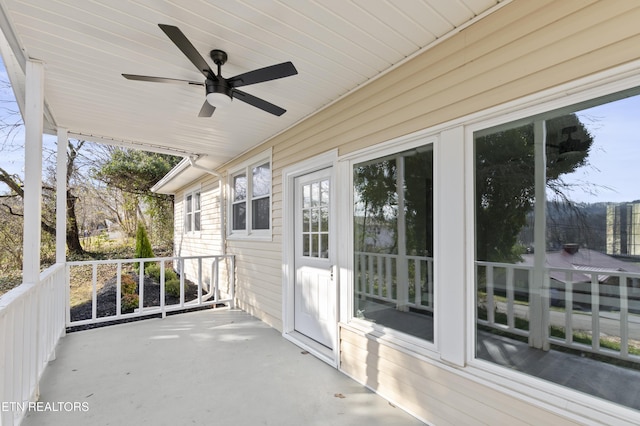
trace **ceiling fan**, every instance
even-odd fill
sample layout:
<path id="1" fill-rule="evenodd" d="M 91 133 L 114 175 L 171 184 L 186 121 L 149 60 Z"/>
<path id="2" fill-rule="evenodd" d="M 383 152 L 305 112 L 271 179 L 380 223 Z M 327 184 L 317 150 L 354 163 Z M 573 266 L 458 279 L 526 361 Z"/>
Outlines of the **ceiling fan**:
<path id="1" fill-rule="evenodd" d="M 250 85 L 291 76 L 297 74 L 297 70 L 290 61 L 251 71 L 228 78 L 221 77 L 221 68 L 228 59 L 226 52 L 217 49 L 211 50 L 210 57 L 217 66 L 217 74 L 215 74 L 201 55 L 178 27 L 162 24 L 158 24 L 161 29 L 205 77 L 205 82 L 128 74 L 122 74 L 126 79 L 142 81 L 196 85 L 205 87 L 206 99 L 199 113 L 198 117 L 210 117 L 217 107 L 228 106 L 234 98 L 275 115 L 281 116 L 286 110 L 276 105 L 237 89 L 239 87 Z"/>

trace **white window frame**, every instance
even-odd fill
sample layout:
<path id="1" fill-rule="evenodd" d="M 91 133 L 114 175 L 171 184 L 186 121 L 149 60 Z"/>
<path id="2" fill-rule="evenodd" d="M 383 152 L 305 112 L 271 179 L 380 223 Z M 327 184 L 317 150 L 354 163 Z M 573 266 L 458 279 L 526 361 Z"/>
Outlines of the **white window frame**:
<path id="1" fill-rule="evenodd" d="M 202 195 L 201 186 L 199 185 L 190 189 L 184 193 L 183 202 L 183 234 L 191 236 L 200 236 L 202 229 Z M 196 212 L 200 212 L 200 220 L 199 229 L 195 231 L 195 216 Z M 195 195 L 198 194 L 200 198 L 200 210 L 195 210 Z M 188 196 L 191 196 L 191 212 L 188 212 Z M 189 230 L 187 230 L 187 223 L 189 223 Z"/>
<path id="2" fill-rule="evenodd" d="M 273 179 L 272 150 L 270 149 L 253 157 L 230 170 L 228 174 L 227 187 L 228 185 L 227 195 L 227 238 L 231 240 L 249 239 L 271 241 L 272 237 L 273 205 Z M 234 182 L 234 178 L 244 174 L 247 179 L 246 197 L 244 201 L 246 206 L 245 215 L 245 229 L 233 229 L 233 210 L 235 194 Z M 253 169 L 264 164 L 268 164 L 271 175 L 268 194 L 253 198 Z M 267 229 L 252 229 L 253 215 L 252 200 L 268 198 L 269 202 L 269 225 Z"/>
<path id="3" fill-rule="evenodd" d="M 437 269 L 438 242 L 437 229 L 434 229 L 434 297 L 435 302 L 433 313 L 434 341 L 432 342 L 355 317 L 353 312 L 354 300 L 354 282 L 353 271 L 355 266 L 353 256 L 354 251 L 353 238 L 342 239 L 342 250 L 338 250 L 348 255 L 341 258 L 345 264 L 340 275 L 341 289 L 340 320 L 343 327 L 353 329 L 368 335 L 381 343 L 387 343 L 410 353 L 417 353 L 435 359 L 441 358 L 437 352 L 437 345 L 439 333 L 439 295 Z M 353 235 L 353 168 L 356 164 L 395 154 L 426 145 L 432 145 L 434 152 L 434 224 L 438 221 L 439 216 L 437 203 L 438 197 L 439 168 L 437 164 L 437 158 L 439 147 L 439 132 L 423 131 L 382 143 L 377 146 L 363 149 L 339 158 L 339 175 L 346 188 L 338 195 L 341 201 L 338 206 L 338 217 L 350 219 L 338 222 L 338 235 Z"/>
<path id="4" fill-rule="evenodd" d="M 475 218 L 473 213 L 474 199 L 474 132 L 521 120 L 529 120 L 534 116 L 600 98 L 635 87 L 640 87 L 640 60 L 604 72 L 550 89 L 461 119 L 462 123 L 466 124 L 464 133 L 465 153 L 465 196 L 467 216 L 465 224 L 466 234 L 466 276 L 465 280 L 466 310 L 466 367 L 464 371 L 473 379 L 497 389 L 510 389 L 513 395 L 531 402 L 550 411 L 565 415 L 570 414 L 581 420 L 588 419 L 604 423 L 631 422 L 637 419 L 637 411 L 580 392 L 530 375 L 510 370 L 506 368 L 475 357 L 476 337 L 475 310 L 476 303 L 475 286 L 475 257 L 474 253 L 475 239 Z"/>

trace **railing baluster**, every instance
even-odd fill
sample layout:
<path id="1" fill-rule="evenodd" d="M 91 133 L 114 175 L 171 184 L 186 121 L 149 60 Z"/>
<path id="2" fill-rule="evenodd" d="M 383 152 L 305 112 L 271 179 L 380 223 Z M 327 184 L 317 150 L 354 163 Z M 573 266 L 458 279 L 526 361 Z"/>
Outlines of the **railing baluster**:
<path id="1" fill-rule="evenodd" d="M 620 328 L 620 353 L 622 357 L 627 358 L 629 354 L 629 315 L 628 292 L 627 282 L 629 278 L 625 275 L 621 275 L 619 278 L 620 312 L 619 311 L 620 318 L 619 322 Z"/>
<path id="2" fill-rule="evenodd" d="M 600 298 L 599 285 L 598 274 L 592 271 L 591 276 L 591 302 L 592 324 L 592 350 L 598 351 L 600 347 L 600 324 L 599 320 L 600 316 Z"/>
<path id="3" fill-rule="evenodd" d="M 64 269 L 65 271 L 65 300 L 64 302 L 66 310 L 65 315 L 65 324 L 70 324 L 71 320 L 70 292 L 70 279 L 71 267 L 67 264 Z"/>
<path id="4" fill-rule="evenodd" d="M 433 300 L 434 290 L 433 285 L 434 287 L 433 272 L 433 260 L 428 258 L 427 263 L 427 283 L 428 293 L 427 298 L 428 296 L 427 306 L 433 310 Z"/>
<path id="5" fill-rule="evenodd" d="M 382 298 L 382 291 L 383 283 L 382 279 L 383 277 L 382 262 L 383 258 L 381 255 L 377 255 L 376 258 L 376 265 L 377 269 L 376 273 L 377 285 L 377 295 Z"/>
<path id="6" fill-rule="evenodd" d="M 515 328 L 515 323 L 514 306 L 515 302 L 514 289 L 514 271 L 513 267 L 508 267 L 506 270 L 506 284 L 507 306 L 507 324 L 508 328 L 513 329 Z"/>
<path id="7" fill-rule="evenodd" d="M 565 298 L 565 342 L 570 345 L 573 341 L 573 273 L 570 271 L 566 271 Z"/>
<path id="8" fill-rule="evenodd" d="M 493 269 L 493 265 L 485 265 L 486 281 L 486 288 L 487 320 L 490 325 L 495 324 L 494 287 L 493 279 L 494 279 Z"/>
<path id="9" fill-rule="evenodd" d="M 116 318 L 119 318 L 121 315 L 121 305 L 122 289 L 121 285 L 122 285 L 121 279 L 122 267 L 122 262 L 118 262 L 117 265 L 116 288 Z"/>
<path id="10" fill-rule="evenodd" d="M 220 284 L 218 278 L 219 271 L 220 265 L 218 258 L 215 258 L 211 264 L 211 284 L 212 288 L 209 289 L 209 293 L 213 291 L 213 301 L 217 303 L 218 301 L 218 293 Z"/>
<path id="11" fill-rule="evenodd" d="M 392 258 L 388 255 L 385 259 L 385 297 L 389 299 L 393 299 L 392 294 Z"/>
<path id="12" fill-rule="evenodd" d="M 422 288 L 421 281 L 422 283 L 421 264 L 421 260 L 418 258 L 414 258 L 414 280 L 415 290 L 414 301 L 416 306 L 420 306 L 422 301 Z"/>
<path id="13" fill-rule="evenodd" d="M 138 274 L 139 284 L 138 282 L 139 296 L 139 312 L 142 313 L 144 309 L 144 272 L 143 274 L 142 272 Z M 143 262 L 140 262 L 140 271 L 143 271 Z"/>
<path id="14" fill-rule="evenodd" d="M 163 319 L 166 317 L 165 304 L 165 267 L 164 262 L 160 262 L 160 305 L 161 315 Z M 182 275 L 181 280 L 181 282 L 184 278 Z M 182 289 L 182 285 L 181 283 L 181 287 Z"/>
<path id="15" fill-rule="evenodd" d="M 373 256 L 369 254 L 368 259 L 368 289 L 367 293 L 369 294 L 373 294 L 374 292 L 374 285 L 373 264 Z"/>
<path id="16" fill-rule="evenodd" d="M 359 283 L 359 290 L 360 294 L 365 293 L 365 255 L 361 253 L 358 257 L 358 261 Z"/>
<path id="17" fill-rule="evenodd" d="M 204 282 L 204 281 L 202 259 L 203 258 L 198 258 L 198 278 L 197 297 L 199 302 L 197 303 L 201 303 L 202 294 Z M 182 297 L 183 297 L 184 300 L 184 294 Z"/>
<path id="18" fill-rule="evenodd" d="M 97 319 L 97 268 L 98 264 L 94 262 L 92 270 L 92 319 L 95 320 Z"/>
<path id="19" fill-rule="evenodd" d="M 229 259 L 231 259 L 231 266 L 232 264 L 231 272 L 230 277 L 231 275 L 231 297 L 230 308 L 234 309 L 235 307 L 235 256 L 233 256 Z"/>

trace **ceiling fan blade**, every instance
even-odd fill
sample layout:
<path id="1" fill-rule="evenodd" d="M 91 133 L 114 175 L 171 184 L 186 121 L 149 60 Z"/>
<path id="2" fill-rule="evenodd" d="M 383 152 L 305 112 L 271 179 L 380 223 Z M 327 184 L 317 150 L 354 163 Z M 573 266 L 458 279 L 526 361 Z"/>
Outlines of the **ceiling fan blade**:
<path id="1" fill-rule="evenodd" d="M 267 112 L 275 115 L 280 116 L 286 112 L 286 110 L 282 108 L 268 102 L 260 98 L 254 96 L 242 91 L 235 89 L 232 90 L 233 98 L 242 101 Z"/>
<path id="2" fill-rule="evenodd" d="M 215 110 L 215 107 L 210 104 L 205 100 L 205 101 L 198 115 L 198 117 L 211 117 Z"/>
<path id="3" fill-rule="evenodd" d="M 215 74 L 211 69 L 208 64 L 193 45 L 186 37 L 178 27 L 164 24 L 158 24 L 159 26 L 171 40 L 183 53 L 196 67 L 205 77 L 217 80 Z"/>
<path id="4" fill-rule="evenodd" d="M 228 84 L 233 87 L 239 87 L 263 82 L 286 77 L 297 74 L 297 71 L 294 65 L 290 62 L 283 63 L 243 73 L 227 79 Z"/>
<path id="5" fill-rule="evenodd" d="M 130 80 L 165 83 L 184 84 L 204 86 L 203 82 L 192 81 L 186 80 L 169 78 L 138 75 L 128 74 L 122 74 L 123 77 Z"/>

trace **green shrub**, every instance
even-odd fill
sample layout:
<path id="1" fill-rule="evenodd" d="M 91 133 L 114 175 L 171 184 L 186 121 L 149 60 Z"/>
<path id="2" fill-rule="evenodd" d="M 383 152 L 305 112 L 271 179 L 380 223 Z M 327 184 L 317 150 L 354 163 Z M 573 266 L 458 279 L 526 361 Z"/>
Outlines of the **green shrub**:
<path id="1" fill-rule="evenodd" d="M 137 289 L 137 284 L 131 276 L 127 274 L 122 274 L 120 278 L 121 280 L 121 293 L 122 309 L 124 312 L 131 311 L 139 307 L 139 297 L 136 291 Z"/>
<path id="2" fill-rule="evenodd" d="M 179 297 L 180 295 L 180 280 L 176 278 L 175 278 L 165 281 L 165 293 L 168 295 L 175 297 Z"/>
<path id="3" fill-rule="evenodd" d="M 149 263 L 145 268 L 145 272 L 148 276 L 154 280 L 159 283 L 160 281 L 160 275 L 161 267 L 159 263 Z M 178 279 L 178 276 L 176 272 L 169 268 L 165 268 L 165 282 L 172 280 Z"/>
<path id="4" fill-rule="evenodd" d="M 179 279 L 177 273 L 172 269 L 165 269 L 165 281 L 174 280 L 175 280 Z"/>
<path id="5" fill-rule="evenodd" d="M 137 284 L 131 276 L 126 274 L 122 274 L 121 277 L 121 292 L 123 295 L 126 294 L 136 294 Z"/>
<path id="6" fill-rule="evenodd" d="M 139 307 L 139 298 L 137 294 L 126 293 L 122 293 L 122 310 L 126 312 L 127 311 L 131 311 Z"/>
<path id="7" fill-rule="evenodd" d="M 145 265 L 145 274 L 157 282 L 160 282 L 160 265 L 157 263 L 150 263 Z"/>
<path id="8" fill-rule="evenodd" d="M 155 257 L 146 231 L 144 227 L 141 223 L 138 223 L 136 235 L 136 245 L 134 257 L 137 258 L 151 258 Z M 136 272 L 139 268 L 139 264 L 135 264 Z M 147 270 L 147 266 L 145 264 L 145 271 Z"/>

